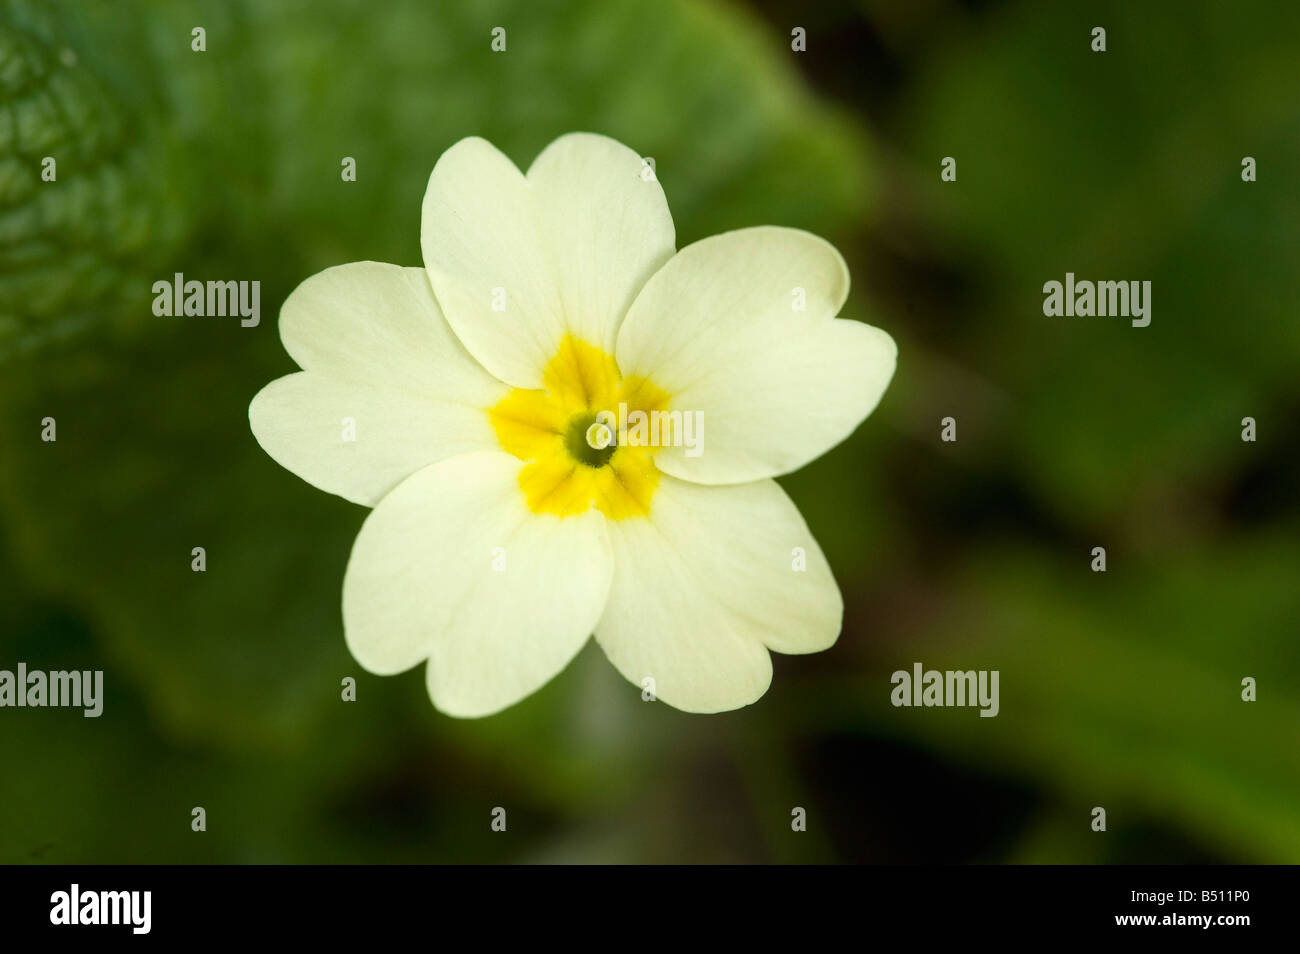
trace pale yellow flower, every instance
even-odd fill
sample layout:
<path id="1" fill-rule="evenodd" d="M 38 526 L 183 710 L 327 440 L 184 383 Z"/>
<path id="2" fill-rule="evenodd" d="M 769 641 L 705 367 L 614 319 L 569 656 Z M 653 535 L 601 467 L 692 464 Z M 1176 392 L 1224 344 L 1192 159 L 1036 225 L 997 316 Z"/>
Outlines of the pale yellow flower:
<path id="1" fill-rule="evenodd" d="M 362 667 L 392 675 L 427 660 L 427 684 L 435 706 L 458 717 L 488 715 L 525 698 L 562 670 L 592 635 L 623 676 L 681 710 L 712 713 L 752 703 L 772 679 L 769 651 L 806 654 L 830 647 L 840 631 L 843 603 L 829 567 L 795 506 L 771 478 L 801 467 L 847 437 L 877 404 L 894 371 L 896 347 L 887 333 L 836 317 L 850 287 L 846 265 L 832 245 L 804 231 L 766 226 L 729 232 L 676 250 L 674 228 L 662 189 L 635 152 L 604 136 L 566 134 L 545 149 L 525 175 L 485 140 L 464 139 L 441 156 L 430 178 L 421 216 L 424 269 L 365 262 L 334 267 L 307 280 L 285 301 L 280 318 L 281 340 L 303 371 L 269 383 L 249 405 L 252 432 L 272 458 L 317 487 L 373 508 L 356 541 L 342 587 L 346 642 Z M 694 449 L 678 441 L 648 447 L 596 425 L 617 415 L 622 410 L 688 415 L 704 426 Z"/>

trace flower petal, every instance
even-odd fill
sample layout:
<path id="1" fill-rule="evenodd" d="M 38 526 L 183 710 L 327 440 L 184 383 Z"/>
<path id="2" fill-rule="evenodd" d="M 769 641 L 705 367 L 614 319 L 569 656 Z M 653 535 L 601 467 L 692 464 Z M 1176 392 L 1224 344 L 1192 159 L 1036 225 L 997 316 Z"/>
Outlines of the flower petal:
<path id="1" fill-rule="evenodd" d="M 374 262 L 358 262 L 330 268 L 306 279 L 288 296 L 280 312 L 279 329 L 286 350 L 301 368 L 337 379 L 407 391 L 413 395 L 460 396 L 477 400 L 479 393 L 503 393 L 464 348 L 442 315 L 424 269 Z"/>
<path id="2" fill-rule="evenodd" d="M 725 233 L 685 247 L 647 282 L 620 329 L 615 356 L 624 375 L 645 376 L 669 394 L 668 410 L 700 414 L 702 437 L 696 457 L 684 446 L 664 447 L 655 460 L 666 473 L 705 484 L 737 483 L 778 475 L 801 467 L 847 437 L 878 403 L 895 369 L 896 345 L 886 332 L 861 323 L 833 318 L 848 295 L 848 273 L 841 256 L 829 243 L 809 233 L 788 228 L 760 227 Z"/>
<path id="3" fill-rule="evenodd" d="M 728 487 L 707 487 L 664 476 L 653 499 L 649 518 L 611 521 L 607 524 L 616 569 L 608 603 L 594 636 L 617 669 L 634 684 L 653 677 L 656 696 L 677 708 L 694 712 L 718 712 L 752 703 L 766 691 L 772 674 L 768 649 L 786 653 L 805 653 L 823 650 L 837 639 L 842 619 L 842 600 L 826 561 L 796 508 L 775 481 L 763 481 Z"/>
<path id="4" fill-rule="evenodd" d="M 525 177 L 512 162 L 484 139 L 462 139 L 443 154 L 433 170 L 423 202 L 421 237 L 424 259 L 436 296 L 465 347 L 492 373 L 516 387 L 540 388 L 544 368 L 568 333 L 610 352 L 619 324 L 641 284 L 673 253 L 674 231 L 659 182 L 641 179 L 641 158 L 612 139 L 577 133 L 557 139 L 540 155 Z"/>
<path id="5" fill-rule="evenodd" d="M 644 283 L 675 253 L 675 229 L 661 184 L 637 153 L 612 138 L 589 133 L 572 133 L 556 139 L 538 156 L 526 174 L 537 203 L 544 239 L 552 253 L 568 331 L 612 354 L 619 326 Z"/>
<path id="6" fill-rule="evenodd" d="M 335 379 L 310 372 L 301 372 L 272 381 L 255 396 L 249 407 L 250 426 L 261 447 L 280 465 L 316 487 L 362 505 L 373 506 L 403 480 L 425 466 L 456 455 L 495 447 L 497 443 L 484 409 L 448 401 L 413 397 L 402 391 L 377 388 Z"/>
<path id="7" fill-rule="evenodd" d="M 520 462 L 502 452 L 482 452 L 457 457 L 420 470 L 385 497 L 364 523 L 350 558 L 344 582 L 343 612 L 347 644 L 360 665 L 373 672 L 392 675 L 428 659 L 427 683 L 434 705 L 448 714 L 465 717 L 488 715 L 521 700 L 559 673 L 586 642 L 605 605 L 613 569 L 603 518 L 596 512 L 564 519 L 529 513 L 518 485 Z"/>
<path id="8" fill-rule="evenodd" d="M 497 446 L 486 411 L 509 390 L 473 361 L 442 318 L 423 269 L 372 263 L 358 263 L 330 269 L 306 280 L 286 299 L 279 324 L 286 349 L 307 371 L 273 381 L 254 397 L 249 408 L 250 426 L 256 439 L 273 459 L 314 486 L 369 507 L 419 468 L 460 453 Z"/>

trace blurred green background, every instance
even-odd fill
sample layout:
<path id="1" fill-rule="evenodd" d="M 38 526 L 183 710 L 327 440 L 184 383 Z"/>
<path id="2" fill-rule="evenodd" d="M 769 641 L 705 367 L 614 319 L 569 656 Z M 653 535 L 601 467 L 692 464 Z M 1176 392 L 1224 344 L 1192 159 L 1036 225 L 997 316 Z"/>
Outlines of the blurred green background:
<path id="1" fill-rule="evenodd" d="M 1300 188 L 1300 5 L 1263 2 L 915 2 L 805 3 L 255 0 L 0 0 L 0 667 L 105 669 L 106 711 L 0 709 L 0 862 L 841 861 L 890 862 L 1300 862 Z M 592 646 L 540 693 L 496 718 L 456 722 L 431 708 L 420 669 L 386 680 L 363 673 L 344 648 L 339 607 L 343 567 L 366 510 L 315 490 L 273 463 L 250 437 L 246 404 L 263 383 L 294 369 L 275 333 L 279 303 L 305 276 L 364 258 L 418 265 L 420 196 L 437 156 L 464 135 L 484 135 L 524 167 L 553 137 L 574 129 L 608 133 L 656 160 L 681 245 L 725 229 L 770 223 L 813 229 L 843 249 L 855 279 L 846 314 L 886 328 L 901 345 L 897 375 L 880 407 L 849 442 L 783 482 L 821 541 L 846 597 L 845 633 L 829 653 L 775 659 L 773 688 L 750 709 L 706 718 L 644 703 Z M 1152 324 L 1043 318 L 1041 284 L 1065 275 L 1152 281 Z M 151 283 L 172 275 L 262 281 L 262 323 L 153 317 Z M 890 707 L 891 671 L 926 667 L 1001 670 L 1001 713 Z M 957 443 L 939 442 L 939 418 L 958 418 Z M 1107 547 L 1109 572 L 1090 572 L 1091 547 Z M 190 572 L 191 547 L 207 547 L 207 573 Z M 39 181 L 44 155 L 57 156 L 57 183 Z M 496 805 L 508 808 L 509 832 L 489 831 Z M 1092 806 L 1107 808 L 1108 832 L 1090 831 Z M 957 182 L 940 182 L 941 157 L 957 158 Z M 492 27 L 507 28 L 507 53 L 490 52 Z M 1242 677 L 1258 679 L 1258 702 L 1240 701 Z M 807 833 L 790 831 L 792 807 L 808 809 Z M 357 182 L 340 181 L 341 157 L 357 158 Z M 1258 419 L 1258 442 L 1241 442 L 1242 417 Z M 340 701 L 342 677 L 357 677 L 358 701 Z M 57 443 L 39 440 L 43 417 L 57 418 Z M 206 807 L 208 831 L 189 830 L 194 805 Z M 1089 49 L 1096 25 L 1108 29 L 1108 52 Z M 1246 155 L 1258 159 L 1258 182 L 1239 178 Z M 193 26 L 207 30 L 207 52 L 190 51 Z M 807 52 L 790 51 L 793 27 L 807 29 Z"/>

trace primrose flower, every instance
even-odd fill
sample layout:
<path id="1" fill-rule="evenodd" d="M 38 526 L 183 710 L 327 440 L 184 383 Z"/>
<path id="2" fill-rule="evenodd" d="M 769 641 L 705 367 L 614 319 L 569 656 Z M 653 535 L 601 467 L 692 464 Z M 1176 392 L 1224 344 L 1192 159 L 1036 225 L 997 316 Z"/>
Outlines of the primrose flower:
<path id="1" fill-rule="evenodd" d="M 558 675 L 592 635 L 622 676 L 680 710 L 712 713 L 753 703 L 771 681 L 770 651 L 807 654 L 833 645 L 841 627 L 842 598 L 824 557 L 798 511 L 773 478 L 801 467 L 847 437 L 877 404 L 893 373 L 897 348 L 888 334 L 867 324 L 835 318 L 850 287 L 845 261 L 829 243 L 804 231 L 774 227 L 743 228 L 675 249 L 675 230 L 661 185 L 636 153 L 608 137 L 576 132 L 553 141 L 524 174 L 486 140 L 466 138 L 442 154 L 431 175 L 422 208 L 423 269 L 367 262 L 337 266 L 307 279 L 285 300 L 279 324 L 283 345 L 302 371 L 269 383 L 249 405 L 251 430 L 270 457 L 314 486 L 374 509 L 359 531 L 342 584 L 345 640 L 359 664 L 375 674 L 397 674 L 427 660 L 427 688 L 437 708 L 456 717 L 484 716 L 514 704 Z"/>

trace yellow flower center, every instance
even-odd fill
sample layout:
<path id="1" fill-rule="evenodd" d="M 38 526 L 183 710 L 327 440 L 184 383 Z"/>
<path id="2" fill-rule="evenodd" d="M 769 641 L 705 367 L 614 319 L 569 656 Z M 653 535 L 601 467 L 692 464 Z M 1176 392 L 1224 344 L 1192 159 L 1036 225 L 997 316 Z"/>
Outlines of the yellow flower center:
<path id="1" fill-rule="evenodd" d="M 664 409 L 669 396 L 643 377 L 622 377 L 613 356 L 582 340 L 568 334 L 544 371 L 543 390 L 515 388 L 487 412 L 502 449 L 526 462 L 518 481 L 532 512 L 566 516 L 582 514 L 594 506 L 609 518 L 646 517 L 660 475 L 653 462 L 656 446 L 619 445 L 617 431 L 620 410 L 649 412 Z"/>

